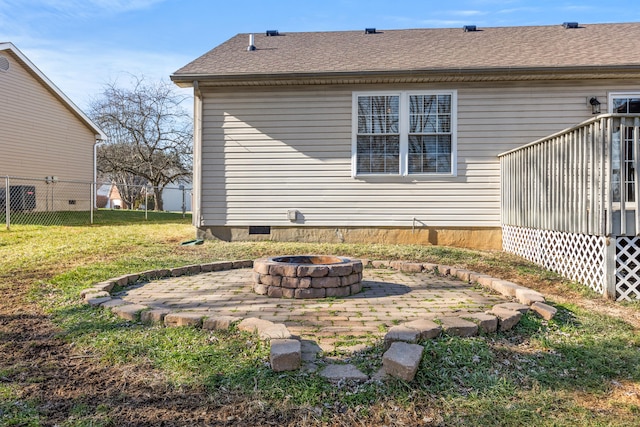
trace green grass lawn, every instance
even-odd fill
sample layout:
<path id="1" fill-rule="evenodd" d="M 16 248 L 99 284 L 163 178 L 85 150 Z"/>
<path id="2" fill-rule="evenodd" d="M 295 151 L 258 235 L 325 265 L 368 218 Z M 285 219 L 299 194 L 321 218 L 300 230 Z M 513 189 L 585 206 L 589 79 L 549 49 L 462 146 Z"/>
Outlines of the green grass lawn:
<path id="1" fill-rule="evenodd" d="M 56 337 L 61 337 L 77 357 L 88 355 L 98 364 L 128 368 L 143 377 L 156 378 L 172 389 L 197 390 L 212 401 L 227 401 L 233 396 L 233 404 L 249 416 L 283 425 L 388 425 L 439 425 L 498 426 L 513 425 L 584 426 L 637 425 L 640 418 L 640 336 L 626 320 L 586 308 L 604 303 L 597 296 L 517 258 L 501 253 L 421 246 L 277 243 L 273 242 L 245 243 L 206 242 L 200 246 L 183 246 L 179 243 L 195 237 L 189 220 L 174 214 L 155 214 L 148 222 L 127 212 L 105 211 L 102 226 L 18 226 L 0 233 L 0 291 L 11 291 L 17 282 L 25 284 L 24 303 L 35 303 L 53 320 L 57 328 Z M 78 291 L 98 281 L 126 273 L 219 260 L 242 259 L 290 253 L 324 253 L 347 256 L 443 263 L 488 272 L 549 293 L 549 299 L 559 310 L 557 317 L 548 322 L 529 314 L 512 331 L 465 339 L 445 337 L 424 342 L 425 351 L 417 377 L 411 384 L 396 380 L 379 383 L 333 385 L 311 372 L 273 373 L 268 366 L 268 345 L 251 335 L 236 331 L 207 331 L 190 328 L 149 327 L 122 321 L 106 311 L 82 305 Z M 0 361 L 0 425 L 48 425 L 46 400 L 23 398 L 40 379 L 29 375 L 29 366 L 8 366 Z M 112 396 L 98 402 L 87 400 L 81 393 L 73 396 L 73 407 L 62 425 L 119 425 Z M 353 357 L 352 363 L 370 370 L 380 366 L 382 347 L 378 344 Z M 637 314 L 638 304 L 621 307 Z M 0 346 L 11 345 L 3 336 L 0 331 Z"/>

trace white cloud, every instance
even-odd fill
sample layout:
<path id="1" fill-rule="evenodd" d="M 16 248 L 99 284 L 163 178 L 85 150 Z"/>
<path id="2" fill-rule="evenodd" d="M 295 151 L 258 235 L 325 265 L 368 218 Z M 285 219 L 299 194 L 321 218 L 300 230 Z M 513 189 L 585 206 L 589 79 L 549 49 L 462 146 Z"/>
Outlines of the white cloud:
<path id="1" fill-rule="evenodd" d="M 165 0 L 32 0 L 27 3 L 32 3 L 32 6 L 43 6 L 64 14 L 73 15 L 94 15 L 107 12 L 117 14 L 137 10 L 146 9 Z"/>
<path id="2" fill-rule="evenodd" d="M 564 7 L 560 8 L 560 10 L 572 11 L 587 12 L 595 11 L 597 9 L 592 6 L 584 5 L 571 5 Z"/>
<path id="3" fill-rule="evenodd" d="M 521 0 L 472 0 L 469 2 L 473 4 L 476 6 L 488 7 L 497 6 L 503 6 L 506 4 L 513 4 L 520 3 L 523 1 Z"/>
<path id="4" fill-rule="evenodd" d="M 64 50 L 44 46 L 25 49 L 21 49 L 26 56 L 60 89 L 77 105 L 82 109 L 86 110 L 92 98 L 99 96 L 103 89 L 105 84 L 116 81 L 124 85 L 129 81 L 130 75 L 143 76 L 149 80 L 162 80 L 169 81 L 169 75 L 193 59 L 179 54 L 125 50 L 105 50 L 100 52 L 81 46 L 72 47 L 65 45 Z"/>
<path id="5" fill-rule="evenodd" d="M 529 13 L 535 13 L 540 12 L 541 9 L 533 7 L 520 7 L 522 8 L 501 9 L 496 11 L 495 13 L 500 14 L 520 14 L 525 15 Z"/>
<path id="6" fill-rule="evenodd" d="M 144 9 L 148 8 L 156 4 L 164 2 L 166 0 L 91 0 L 88 2 L 104 9 L 119 11 L 126 11 Z"/>
<path id="7" fill-rule="evenodd" d="M 135 50 L 119 44 L 110 43 L 108 39 L 99 39 L 90 34 L 83 38 L 75 38 L 56 33 L 57 37 L 50 36 L 51 28 L 45 28 L 44 22 L 48 25 L 57 21 L 54 17 L 62 15 L 70 17 L 112 15 L 151 7 L 164 0 L 0 0 L 0 41 L 11 41 L 61 90 L 82 109 L 86 109 L 91 97 L 97 96 L 102 90 L 104 85 L 126 74 L 143 75 L 152 80 L 168 79 L 170 74 L 194 58 L 178 53 L 166 53 L 161 51 L 162 46 L 151 45 L 148 50 Z M 47 19 L 46 15 L 51 15 L 52 19 Z"/>
<path id="8" fill-rule="evenodd" d="M 15 32 L 38 31 L 38 27 L 46 27 L 56 20 L 63 19 L 84 19 L 108 16 L 112 17 L 129 12 L 148 9 L 167 0 L 42 0 L 0 0 L 0 24 L 3 32 Z"/>
<path id="9" fill-rule="evenodd" d="M 429 15 L 429 19 L 423 19 L 407 16 L 389 16 L 385 18 L 395 22 L 400 26 L 407 28 L 422 27 L 434 27 L 438 28 L 447 27 L 456 27 L 476 23 L 469 20 L 488 15 L 490 12 L 472 9 L 464 9 L 454 10 L 443 10 L 435 11 Z"/>
<path id="10" fill-rule="evenodd" d="M 468 20 L 450 19 L 419 19 L 407 17 L 397 16 L 399 17 L 387 17 L 388 20 L 396 22 L 400 26 L 404 28 L 416 28 L 427 27 L 440 28 L 455 27 L 462 26 L 466 24 L 469 24 Z"/>
<path id="11" fill-rule="evenodd" d="M 488 12 L 481 11 L 477 10 L 455 10 L 451 11 L 445 12 L 455 16 L 463 16 L 468 17 L 479 16 L 483 16 L 488 14 Z"/>

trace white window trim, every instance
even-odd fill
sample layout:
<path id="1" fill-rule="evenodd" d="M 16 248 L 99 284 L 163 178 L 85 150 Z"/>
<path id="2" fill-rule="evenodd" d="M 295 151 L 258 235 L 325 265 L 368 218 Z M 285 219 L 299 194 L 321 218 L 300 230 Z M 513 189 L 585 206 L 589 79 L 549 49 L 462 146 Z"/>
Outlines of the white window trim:
<path id="1" fill-rule="evenodd" d="M 608 103 L 608 107 L 607 109 L 608 113 L 613 113 L 614 103 L 614 99 L 619 98 L 640 98 L 640 92 L 634 91 L 626 91 L 622 92 L 609 92 L 607 97 Z M 628 200 L 625 204 L 627 209 L 635 209 L 637 205 L 637 201 L 630 202 Z M 620 182 L 619 185 L 620 186 L 619 190 L 621 193 L 626 190 L 626 183 Z M 614 208 L 620 210 L 620 202 L 613 202 Z M 621 140 L 620 143 L 620 149 L 623 150 L 622 143 L 622 135 L 620 135 Z M 620 164 L 620 169 L 621 173 L 624 165 Z M 635 182 L 634 185 L 640 185 L 639 183 Z M 622 176 L 620 176 L 621 181 L 622 181 Z"/>
<path id="2" fill-rule="evenodd" d="M 613 113 L 613 104 L 614 106 L 613 100 L 616 98 L 640 98 L 640 92 L 636 92 L 630 91 L 632 92 L 609 92 L 608 95 L 608 113 Z"/>
<path id="3" fill-rule="evenodd" d="M 383 177 L 387 178 L 400 177 L 432 177 L 437 178 L 457 176 L 457 90 L 418 90 L 414 91 L 360 91 L 352 93 L 352 149 L 351 162 L 352 178 L 358 178 Z M 451 173 L 408 173 L 408 147 L 409 125 L 409 95 L 451 95 Z M 358 96 L 393 96 L 399 96 L 399 132 L 400 146 L 399 157 L 400 167 L 399 174 L 357 174 L 357 150 L 358 112 Z"/>

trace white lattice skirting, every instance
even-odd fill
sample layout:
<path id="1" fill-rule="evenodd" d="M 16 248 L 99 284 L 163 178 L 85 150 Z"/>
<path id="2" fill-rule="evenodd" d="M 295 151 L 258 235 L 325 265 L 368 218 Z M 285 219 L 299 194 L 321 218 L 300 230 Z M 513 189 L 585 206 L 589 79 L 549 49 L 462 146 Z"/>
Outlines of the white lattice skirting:
<path id="1" fill-rule="evenodd" d="M 596 236 L 510 226 L 502 226 L 503 250 L 517 255 L 555 272 L 571 280 L 584 284 L 602 295 L 607 287 L 606 281 L 607 277 L 605 268 L 606 258 L 605 250 L 606 244 L 606 238 L 602 236 Z M 640 237 L 621 237 L 609 239 L 615 243 L 615 277 L 616 301 L 626 300 L 630 301 L 640 299 Z"/>
<path id="2" fill-rule="evenodd" d="M 618 301 L 625 300 L 636 300 L 640 299 L 640 237 L 618 237 L 616 240 L 616 298 Z"/>
<path id="3" fill-rule="evenodd" d="M 584 284 L 598 293 L 603 294 L 606 288 L 605 261 L 605 249 L 606 241 L 605 237 L 510 226 L 502 226 L 503 251 L 515 254 L 557 273 L 571 280 Z M 640 268 L 636 265 L 636 271 Z"/>

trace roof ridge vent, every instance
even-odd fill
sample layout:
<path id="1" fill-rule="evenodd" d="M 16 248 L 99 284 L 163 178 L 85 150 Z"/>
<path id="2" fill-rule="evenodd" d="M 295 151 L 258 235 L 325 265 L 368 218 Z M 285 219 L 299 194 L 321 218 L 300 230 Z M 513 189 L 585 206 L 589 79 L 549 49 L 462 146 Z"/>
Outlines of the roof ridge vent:
<path id="1" fill-rule="evenodd" d="M 566 29 L 574 29 L 579 28 L 579 23 L 577 22 L 565 22 L 561 25 Z"/>
<path id="2" fill-rule="evenodd" d="M 266 35 L 267 37 L 278 36 L 280 35 L 278 30 L 266 30 Z"/>
<path id="3" fill-rule="evenodd" d="M 464 32 L 474 32 L 478 31 L 476 25 L 464 25 L 463 28 Z"/>
<path id="4" fill-rule="evenodd" d="M 377 32 L 376 33 L 376 28 L 372 28 L 373 27 L 369 28 L 365 28 L 365 34 L 376 34 Z"/>

